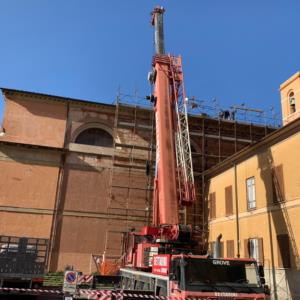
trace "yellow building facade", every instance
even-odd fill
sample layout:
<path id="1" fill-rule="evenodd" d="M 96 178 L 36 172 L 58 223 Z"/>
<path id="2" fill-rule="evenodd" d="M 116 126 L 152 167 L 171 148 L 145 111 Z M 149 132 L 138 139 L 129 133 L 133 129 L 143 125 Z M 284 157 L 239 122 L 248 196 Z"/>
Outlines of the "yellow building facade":
<path id="1" fill-rule="evenodd" d="M 221 255 L 225 257 L 252 257 L 265 266 L 265 275 L 267 282 L 271 289 L 273 299 L 300 299 L 300 145 L 300 120 L 299 115 L 300 73 L 297 73 L 281 86 L 281 95 L 287 98 L 282 100 L 284 126 L 261 141 L 250 146 L 209 170 L 205 173 L 206 185 L 206 196 L 208 212 L 210 252 L 218 236 L 222 233 L 221 246 Z M 291 92 L 294 99 L 291 103 L 290 99 Z"/>

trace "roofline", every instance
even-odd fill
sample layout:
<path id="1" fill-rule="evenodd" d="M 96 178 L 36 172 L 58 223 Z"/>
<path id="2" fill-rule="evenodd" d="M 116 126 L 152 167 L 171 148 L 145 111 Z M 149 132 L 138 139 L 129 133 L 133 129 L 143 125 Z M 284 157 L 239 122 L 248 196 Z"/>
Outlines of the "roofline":
<path id="1" fill-rule="evenodd" d="M 13 93 L 26 94 L 31 95 L 49 100 L 67 103 L 73 103 L 78 105 L 82 104 L 85 105 L 102 107 L 105 106 L 109 108 L 115 108 L 116 104 L 105 103 L 103 102 L 99 102 L 87 100 L 82 100 L 82 99 L 66 97 L 54 95 L 42 93 L 28 91 L 22 90 L 13 89 L 9 88 L 1 87 L 0 88 L 1 89 L 3 94 L 8 93 Z M 142 106 L 138 106 L 140 110 L 148 111 L 152 109 L 150 108 L 144 107 Z M 121 103 L 124 106 L 134 107 L 127 104 Z"/>
<path id="2" fill-rule="evenodd" d="M 74 102 L 78 104 L 82 103 L 88 105 L 105 106 L 112 107 L 116 107 L 114 106 L 116 105 L 102 102 L 91 101 L 89 100 L 85 100 L 74 98 L 60 96 L 42 93 L 28 91 L 22 90 L 13 89 L 9 88 L 1 87 L 0 88 L 3 94 L 7 93 L 5 92 L 12 93 L 27 94 L 37 96 L 37 97 L 50 98 L 55 101 L 56 100 L 64 102 Z"/>
<path id="3" fill-rule="evenodd" d="M 296 80 L 296 79 L 300 77 L 300 71 L 298 71 L 294 74 L 284 82 L 280 85 L 280 91 L 281 91 L 291 83 Z"/>
<path id="4" fill-rule="evenodd" d="M 15 89 L 0 87 L 1 90 L 3 94 L 8 93 L 15 93 L 32 95 L 54 101 L 58 101 L 68 103 L 82 104 L 92 106 L 105 106 L 111 108 L 113 108 L 117 105 L 106 103 L 93 101 L 67 97 L 60 96 L 48 94 Z M 210 116 L 198 115 L 190 114 L 189 112 L 189 117 L 197 119 L 207 119 L 212 120 L 217 122 L 220 120 Z M 279 128 L 275 126 L 259 124 L 253 123 L 253 126 L 258 127 L 265 127 L 273 129 Z M 228 123 L 236 122 L 239 124 L 243 124 L 248 125 L 252 123 L 238 121 L 226 120 L 222 120 L 222 122 L 230 122 Z M 148 111 L 152 109 L 150 108 L 145 107 L 141 106 L 137 106 L 142 110 Z M 130 104 L 124 103 L 120 103 L 124 106 L 132 107 Z"/>
<path id="5" fill-rule="evenodd" d="M 255 154 L 255 152 L 260 150 L 267 146 L 271 146 L 296 133 L 300 131 L 300 118 L 298 118 L 277 130 L 269 134 L 265 137 L 259 141 L 246 147 L 238 152 L 227 158 L 223 161 L 217 164 L 211 168 L 203 172 L 204 177 L 207 179 L 211 178 L 231 168 L 235 165 L 240 163 Z"/>

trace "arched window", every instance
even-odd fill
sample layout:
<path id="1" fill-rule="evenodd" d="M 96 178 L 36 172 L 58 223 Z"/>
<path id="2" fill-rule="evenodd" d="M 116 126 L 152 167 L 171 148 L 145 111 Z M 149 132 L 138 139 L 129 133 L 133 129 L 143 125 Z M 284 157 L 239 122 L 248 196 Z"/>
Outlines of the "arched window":
<path id="1" fill-rule="evenodd" d="M 75 139 L 75 143 L 89 145 L 107 147 L 113 147 L 113 137 L 106 131 L 100 128 L 88 128 L 80 133 Z"/>
<path id="2" fill-rule="evenodd" d="M 290 112 L 291 113 L 297 112 L 296 111 L 296 106 L 294 92 L 291 92 L 289 95 L 288 100 L 289 98 Z"/>

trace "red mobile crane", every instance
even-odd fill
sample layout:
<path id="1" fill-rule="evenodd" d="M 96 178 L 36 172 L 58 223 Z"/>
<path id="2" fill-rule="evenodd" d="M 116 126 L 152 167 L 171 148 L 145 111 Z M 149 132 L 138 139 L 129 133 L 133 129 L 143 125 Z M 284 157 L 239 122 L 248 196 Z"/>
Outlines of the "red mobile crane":
<path id="1" fill-rule="evenodd" d="M 125 267 L 121 268 L 122 288 L 127 290 L 152 291 L 155 295 L 185 298 L 190 297 L 198 297 L 205 299 L 266 299 L 263 275 L 254 259 L 223 259 L 211 258 L 207 255 L 197 255 L 197 245 L 192 226 L 179 223 L 179 208 L 195 203 L 195 192 L 188 123 L 187 101 L 185 97 L 181 56 L 166 55 L 164 51 L 163 24 L 164 8 L 156 7 L 152 13 L 152 24 L 155 28 L 155 47 L 156 53 L 153 58 L 152 69 L 148 76 L 153 88 L 153 92 L 149 99 L 153 102 L 156 120 L 156 163 L 154 185 L 153 210 L 153 220 L 152 225 L 143 227 L 140 232 L 129 232 L 125 241 L 126 254 L 125 259 Z"/>

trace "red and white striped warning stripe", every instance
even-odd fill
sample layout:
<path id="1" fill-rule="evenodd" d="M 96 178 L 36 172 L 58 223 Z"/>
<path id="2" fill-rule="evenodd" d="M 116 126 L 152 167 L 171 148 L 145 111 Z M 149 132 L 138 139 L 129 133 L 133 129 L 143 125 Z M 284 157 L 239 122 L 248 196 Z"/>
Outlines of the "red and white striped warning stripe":
<path id="1" fill-rule="evenodd" d="M 124 297 L 127 297 L 141 299 L 147 299 L 170 300 L 197 300 L 202 299 L 197 297 L 194 298 L 190 297 L 189 298 L 177 297 L 171 296 L 173 297 L 158 296 L 143 294 L 139 294 L 132 292 L 133 293 L 127 292 L 115 292 L 111 290 L 96 290 L 84 289 L 80 289 L 76 292 L 81 296 L 86 295 L 88 299 L 103 300 L 110 300 L 113 295 L 116 300 L 120 300 Z M 42 294 L 40 293 L 57 294 L 62 294 L 64 293 L 60 290 L 35 289 L 17 288 L 13 288 L 1 287 L 0 292 L 18 292 L 22 293 L 26 292 L 31 293 L 37 293 Z"/>
<path id="2" fill-rule="evenodd" d="M 58 294 L 62 294 L 62 291 L 60 290 L 56 290 L 38 289 L 34 289 L 20 288 L 16 288 L 0 287 L 0 292 L 21 292 L 38 293 L 43 293 Z"/>
<path id="3" fill-rule="evenodd" d="M 82 275 L 78 276 L 77 284 L 91 283 L 93 280 L 93 275 Z"/>
<path id="4" fill-rule="evenodd" d="M 127 297 L 141 299 L 148 299 L 169 300 L 197 300 L 204 299 L 206 298 L 196 297 L 191 297 L 187 298 L 171 296 L 172 297 L 162 296 L 158 296 L 143 294 L 137 294 L 133 292 L 132 293 L 126 292 L 128 293 L 122 292 L 116 292 L 109 290 L 85 290 L 81 289 L 83 290 L 79 290 L 79 294 L 82 295 L 84 294 L 88 296 L 88 299 L 103 300 L 107 300 L 111 299 L 111 296 L 113 296 L 117 299 L 123 299 L 123 297 Z"/>
<path id="5" fill-rule="evenodd" d="M 115 296 L 117 299 L 121 294 L 122 293 L 117 293 L 110 290 L 89 290 L 83 289 L 79 290 L 79 296 L 86 295 L 88 296 L 88 299 L 105 300 L 111 299 L 111 296 Z"/>

